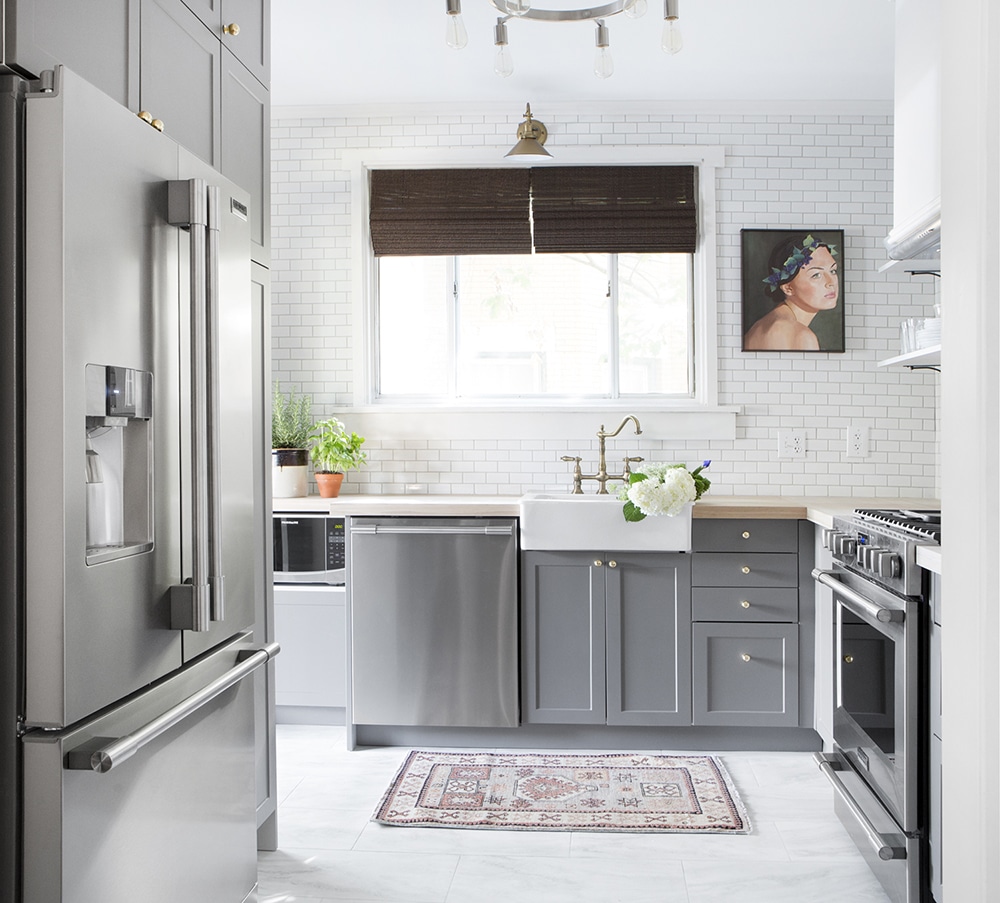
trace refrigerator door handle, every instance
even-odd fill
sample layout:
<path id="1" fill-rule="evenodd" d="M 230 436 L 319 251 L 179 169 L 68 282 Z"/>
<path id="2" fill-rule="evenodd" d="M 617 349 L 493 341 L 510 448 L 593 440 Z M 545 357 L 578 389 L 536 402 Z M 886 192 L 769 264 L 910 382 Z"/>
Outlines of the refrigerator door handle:
<path id="1" fill-rule="evenodd" d="M 278 643 L 272 643 L 258 649 L 245 649 L 238 654 L 236 665 L 218 678 L 136 730 L 118 739 L 97 738 L 101 744 L 98 749 L 93 749 L 93 742 L 66 753 L 64 765 L 65 770 L 91 770 L 103 774 L 130 758 L 143 747 L 183 720 L 266 663 L 281 651 Z"/>
<path id="2" fill-rule="evenodd" d="M 218 189 L 201 179 L 168 181 L 168 222 L 189 232 L 190 265 L 191 503 L 192 555 L 190 579 L 171 587 L 171 625 L 173 629 L 209 631 L 211 620 L 221 620 L 223 607 L 219 518 L 220 512 L 218 445 L 218 362 L 216 348 L 218 336 L 217 305 L 218 290 Z"/>
<path id="3" fill-rule="evenodd" d="M 223 621 L 225 616 L 224 581 L 222 557 L 221 504 L 221 464 L 219 387 L 221 375 L 219 364 L 219 264 L 220 194 L 218 186 L 207 187 L 207 259 L 205 319 L 206 325 L 206 364 L 207 440 L 208 539 L 209 561 L 208 581 L 210 589 L 210 617 L 212 621 Z"/>

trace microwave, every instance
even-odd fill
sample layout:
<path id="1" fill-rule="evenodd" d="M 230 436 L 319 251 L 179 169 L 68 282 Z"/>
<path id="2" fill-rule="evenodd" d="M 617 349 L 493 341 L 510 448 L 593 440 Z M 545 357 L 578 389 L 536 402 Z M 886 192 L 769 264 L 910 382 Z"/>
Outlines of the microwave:
<path id="1" fill-rule="evenodd" d="M 343 585 L 345 581 L 345 523 L 343 517 L 333 517 L 318 512 L 276 511 L 273 515 L 273 579 L 275 584 L 316 584 Z"/>

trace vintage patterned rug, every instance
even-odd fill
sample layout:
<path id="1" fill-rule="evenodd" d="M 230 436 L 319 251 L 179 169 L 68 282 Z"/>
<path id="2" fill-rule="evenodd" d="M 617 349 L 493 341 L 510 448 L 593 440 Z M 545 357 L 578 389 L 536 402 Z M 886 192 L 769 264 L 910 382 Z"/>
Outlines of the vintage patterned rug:
<path id="1" fill-rule="evenodd" d="M 385 825 L 539 830 L 630 832 L 751 833 L 747 813 L 720 760 L 712 756 L 685 756 L 620 753 L 602 754 L 542 754 L 414 751 L 409 754 L 371 819 Z"/>

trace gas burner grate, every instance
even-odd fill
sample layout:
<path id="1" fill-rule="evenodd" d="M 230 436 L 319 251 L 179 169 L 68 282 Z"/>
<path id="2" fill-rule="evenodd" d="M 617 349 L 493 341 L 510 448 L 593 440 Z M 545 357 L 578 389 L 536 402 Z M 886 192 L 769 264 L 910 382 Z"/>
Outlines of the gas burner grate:
<path id="1" fill-rule="evenodd" d="M 941 543 L 941 517 L 940 510 L 900 509 L 855 509 L 855 514 L 863 519 L 879 522 L 906 533 L 924 538 L 937 543 Z"/>

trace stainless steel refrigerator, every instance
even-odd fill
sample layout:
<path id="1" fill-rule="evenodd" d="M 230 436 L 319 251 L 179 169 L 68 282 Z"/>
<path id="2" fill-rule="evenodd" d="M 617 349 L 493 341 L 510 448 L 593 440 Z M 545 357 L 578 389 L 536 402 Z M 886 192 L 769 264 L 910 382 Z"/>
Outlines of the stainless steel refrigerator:
<path id="1" fill-rule="evenodd" d="M 60 67 L 39 83 L 0 77 L 0 205 L 5 217 L 0 246 L 0 721 L 0 898 L 21 903 L 238 903 L 256 898 L 255 674 L 278 649 L 254 639 L 255 619 L 265 587 L 265 489 L 260 462 L 260 403 L 254 396 L 263 350 L 251 306 L 248 194 L 71 72 Z"/>

